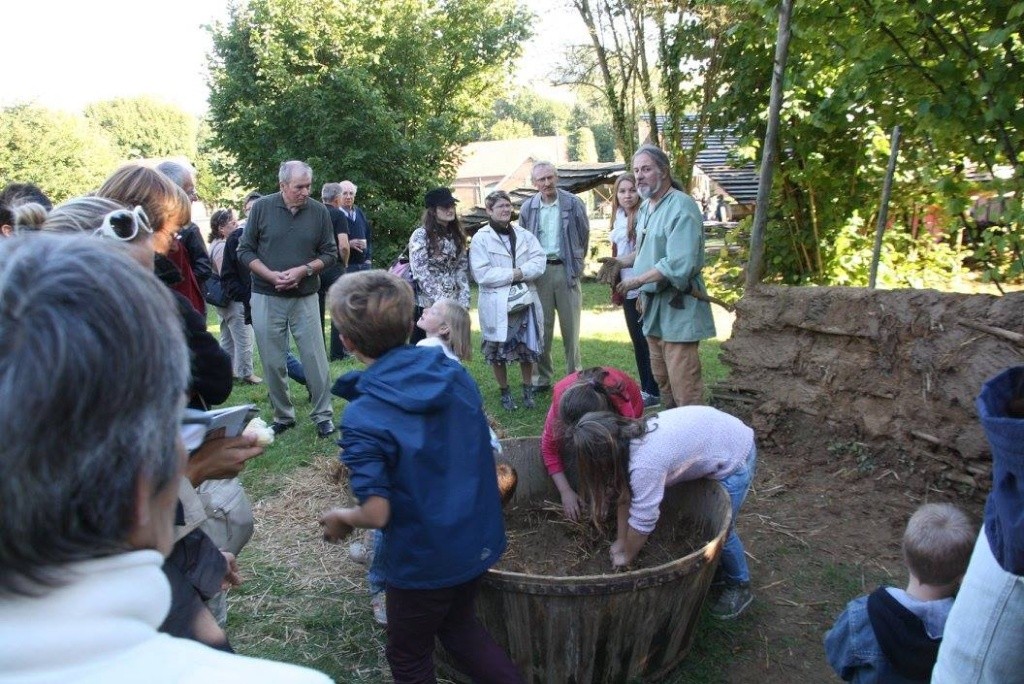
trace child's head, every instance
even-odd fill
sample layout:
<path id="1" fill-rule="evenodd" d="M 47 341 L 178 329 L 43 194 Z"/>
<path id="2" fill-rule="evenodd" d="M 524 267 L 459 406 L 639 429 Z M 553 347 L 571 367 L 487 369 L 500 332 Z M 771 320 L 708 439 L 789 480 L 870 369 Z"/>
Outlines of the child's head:
<path id="1" fill-rule="evenodd" d="M 910 573 L 922 584 L 938 586 L 952 585 L 958 582 L 966 571 L 976 538 L 976 529 L 966 514 L 952 504 L 926 504 L 917 509 L 910 519 L 903 537 L 903 552 L 906 565 Z"/>
<path id="2" fill-rule="evenodd" d="M 413 294 L 409 285 L 399 277 L 382 270 L 370 270 L 349 274 L 337 281 L 329 291 L 329 303 L 332 319 L 346 345 L 351 349 L 370 359 L 377 359 L 390 350 L 406 343 L 410 333 L 414 309 Z"/>
<path id="3" fill-rule="evenodd" d="M 502 507 L 505 507 L 511 500 L 516 490 L 518 481 L 518 475 L 516 469 L 509 463 L 505 461 L 496 462 L 496 473 L 500 498 Z"/>
<path id="4" fill-rule="evenodd" d="M 643 435 L 647 430 L 646 421 L 629 419 L 610 411 L 588 412 L 573 423 L 566 423 L 563 435 L 563 450 L 568 458 L 575 459 L 578 464 L 581 494 L 590 502 L 593 520 L 599 527 L 607 514 L 608 494 L 610 490 L 622 496 L 629 488 L 629 471 L 630 441 Z"/>
<path id="5" fill-rule="evenodd" d="M 465 362 L 471 360 L 470 319 L 468 311 L 452 299 L 445 298 L 437 301 L 425 310 L 416 324 L 429 337 L 436 337 L 444 341 L 453 354 L 461 361 Z"/>
<path id="6" fill-rule="evenodd" d="M 573 425 L 584 415 L 591 412 L 606 411 L 614 410 L 611 399 L 611 395 L 622 395 L 622 388 L 617 386 L 611 388 L 605 387 L 605 381 L 608 371 L 600 367 L 592 367 L 579 372 L 576 382 L 564 391 L 561 397 L 558 409 L 558 415 L 561 422 L 565 425 Z"/>

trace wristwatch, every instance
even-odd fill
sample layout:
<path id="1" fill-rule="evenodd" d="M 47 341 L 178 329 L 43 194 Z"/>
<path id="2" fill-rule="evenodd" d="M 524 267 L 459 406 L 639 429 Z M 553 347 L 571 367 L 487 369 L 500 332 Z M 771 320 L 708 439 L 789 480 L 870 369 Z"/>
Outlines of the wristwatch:
<path id="1" fill-rule="evenodd" d="M 314 275 L 314 271 L 313 267 L 309 264 L 305 264 L 306 273 L 306 277 L 310 277 Z"/>

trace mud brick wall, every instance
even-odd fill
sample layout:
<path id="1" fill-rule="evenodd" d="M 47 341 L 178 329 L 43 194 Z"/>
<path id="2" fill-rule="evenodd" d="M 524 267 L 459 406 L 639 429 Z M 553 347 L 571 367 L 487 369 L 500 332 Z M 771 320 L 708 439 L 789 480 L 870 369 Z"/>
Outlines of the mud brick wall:
<path id="1" fill-rule="evenodd" d="M 747 293 L 739 303 L 731 339 L 724 343 L 723 361 L 732 369 L 729 381 L 715 389 L 716 398 L 743 404 L 760 436 L 783 447 L 854 439 L 875 449 L 908 455 L 939 477 L 973 487 L 988 487 L 992 463 L 973 403 L 984 381 L 1009 366 L 1024 364 L 1024 291 L 1001 296 L 942 293 L 932 290 L 870 290 L 866 289 L 763 286 Z"/>

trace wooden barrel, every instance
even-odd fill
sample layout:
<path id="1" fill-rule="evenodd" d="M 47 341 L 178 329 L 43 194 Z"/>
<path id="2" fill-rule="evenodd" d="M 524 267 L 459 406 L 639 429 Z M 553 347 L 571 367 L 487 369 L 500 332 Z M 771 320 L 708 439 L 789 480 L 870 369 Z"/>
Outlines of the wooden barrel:
<path id="1" fill-rule="evenodd" d="M 624 683 L 634 681 L 653 681 L 666 676 L 683 660 L 691 646 L 699 614 L 713 576 L 730 523 L 731 509 L 728 494 L 716 481 L 700 480 L 669 487 L 662 505 L 658 527 L 681 521 L 698 528 L 705 545 L 691 554 L 659 566 L 603 575 L 558 577 L 490 570 L 483 580 L 478 601 L 478 616 L 498 643 L 508 650 L 529 683 Z M 518 471 L 519 483 L 511 505 L 560 500 L 541 460 L 538 438 L 503 441 L 504 456 Z M 445 671 L 454 676 L 449 664 Z"/>

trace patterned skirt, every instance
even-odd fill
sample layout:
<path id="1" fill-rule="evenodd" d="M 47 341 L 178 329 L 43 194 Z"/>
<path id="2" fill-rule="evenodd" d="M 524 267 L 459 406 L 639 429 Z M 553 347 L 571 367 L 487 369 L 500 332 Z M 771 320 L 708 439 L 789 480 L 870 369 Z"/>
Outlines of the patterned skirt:
<path id="1" fill-rule="evenodd" d="M 521 312 L 508 316 L 507 337 L 504 342 L 484 341 L 481 347 L 482 353 L 486 362 L 493 365 L 511 363 L 537 363 L 543 348 L 543 337 L 535 311 L 536 307 L 532 306 Z"/>

